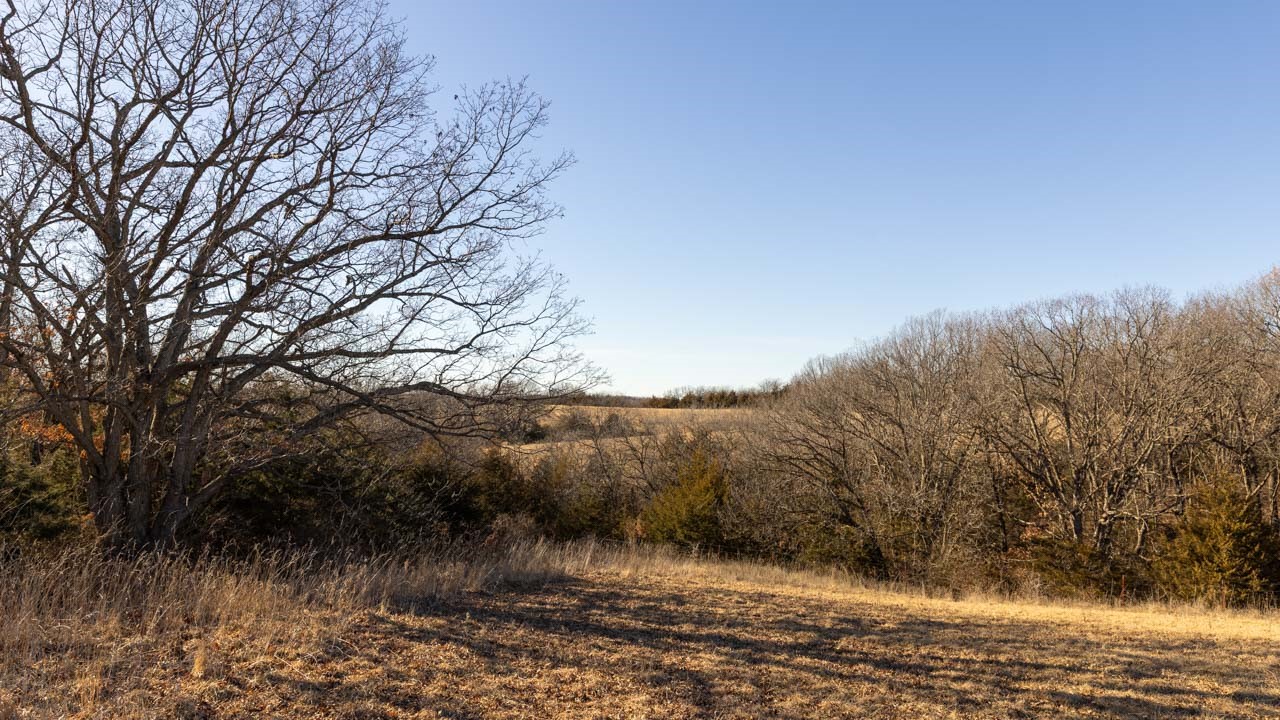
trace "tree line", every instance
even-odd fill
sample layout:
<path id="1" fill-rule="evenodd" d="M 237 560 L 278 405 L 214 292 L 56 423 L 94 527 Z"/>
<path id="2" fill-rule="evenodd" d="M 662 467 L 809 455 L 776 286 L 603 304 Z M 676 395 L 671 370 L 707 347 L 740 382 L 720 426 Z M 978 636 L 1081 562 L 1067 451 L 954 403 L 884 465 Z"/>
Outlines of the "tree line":
<path id="1" fill-rule="evenodd" d="M 1280 271 L 1273 271 L 1241 287 L 1176 301 L 1165 291 L 1148 288 L 1044 300 L 996 311 L 960 314 L 935 313 L 908 321 L 884 338 L 836 356 L 819 358 L 744 414 L 693 417 L 681 428 L 646 427 L 622 413 L 566 414 L 547 435 L 574 441 L 568 448 L 552 450 L 524 474 L 539 487 L 575 488 L 577 500 L 602 492 L 612 516 L 586 525 L 596 534 L 657 539 L 729 553 L 839 564 L 875 577 L 934 586 L 981 587 L 1071 595 L 1170 598 L 1273 605 L 1280 585 Z"/>
<path id="2" fill-rule="evenodd" d="M 1235 291 L 1203 294 L 1180 304 L 1161 290 L 1142 289 L 1037 301 L 999 312 L 952 315 L 937 313 L 910 321 L 882 340 L 838 356 L 815 361 L 795 378 L 764 424 L 763 460 L 788 491 L 774 491 L 779 519 L 809 516 L 814 502 L 865 563 L 893 576 L 925 580 L 1028 560 L 1050 580 L 1115 592 L 1159 585 L 1172 594 L 1200 594 L 1179 584 L 1203 582 L 1219 591 L 1261 597 L 1274 590 L 1278 571 L 1275 538 L 1280 518 L 1280 273 L 1273 272 Z M 1214 513 L 1223 514 L 1218 528 L 1196 525 Z M 1196 567 L 1170 567 L 1175 556 Z"/>
<path id="3" fill-rule="evenodd" d="M 1052 594 L 1196 600 L 1232 604 L 1274 605 L 1280 584 L 1280 270 L 1238 287 L 1176 301 L 1165 291 L 1148 288 L 1043 300 L 993 312 L 929 315 L 908 321 L 888 336 L 837 356 L 818 358 L 748 412 L 683 416 L 676 426 L 619 411 L 573 411 L 537 421 L 546 450 L 525 459 L 490 455 L 484 487 L 519 488 L 520 501 L 503 505 L 497 515 L 527 518 L 540 531 L 566 537 L 585 534 L 669 542 L 725 553 L 839 565 L 883 579 L 942 587 L 978 587 Z"/>
<path id="4" fill-rule="evenodd" d="M 769 380 L 756 387 L 712 387 L 704 386 L 677 388 L 660 395 L 640 396 L 593 392 L 584 392 L 554 399 L 557 404 L 602 407 L 619 407 L 669 409 L 722 409 L 758 406 L 781 395 L 785 390 L 785 385 L 779 381 Z"/>

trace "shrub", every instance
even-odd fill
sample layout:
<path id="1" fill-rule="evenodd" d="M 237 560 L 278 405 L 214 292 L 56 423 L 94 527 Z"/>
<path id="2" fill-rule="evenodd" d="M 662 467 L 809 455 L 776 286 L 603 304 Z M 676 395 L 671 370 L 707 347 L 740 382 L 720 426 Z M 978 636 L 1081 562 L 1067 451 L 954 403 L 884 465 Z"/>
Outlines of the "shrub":
<path id="1" fill-rule="evenodd" d="M 679 468 L 675 482 L 658 493 L 644 511 L 641 521 L 647 537 L 653 540 L 688 546 L 708 546 L 721 548 L 724 540 L 721 521 L 721 513 L 727 500 L 729 487 L 726 474 L 721 464 L 701 449 L 696 449 L 688 462 Z"/>
<path id="2" fill-rule="evenodd" d="M 74 459 L 70 452 L 60 449 L 43 453 L 35 463 L 22 449 L 12 449 L 7 451 L 0 450 L 0 539 L 25 540 L 53 540 L 68 534 L 80 526 L 79 517 L 78 477 Z"/>
<path id="3" fill-rule="evenodd" d="M 1275 532 L 1264 520 L 1257 496 L 1249 497 L 1228 482 L 1219 482 L 1203 488 L 1191 500 L 1180 523 L 1172 528 L 1152 565 L 1159 589 L 1168 597 L 1185 600 L 1201 600 L 1217 605 L 1240 606 L 1268 599 L 1280 586 L 1280 549 Z"/>
<path id="4" fill-rule="evenodd" d="M 545 534 L 553 538 L 565 540 L 590 536 L 605 538 L 621 538 L 630 507 L 626 500 L 593 461 L 582 463 L 562 452 L 540 460 L 531 473 L 530 484 L 542 498 L 536 505 L 537 513 L 534 517 Z"/>
<path id="5" fill-rule="evenodd" d="M 835 566 L 845 571 L 877 580 L 888 580 L 892 578 L 891 568 L 880 543 L 872 536 L 863 530 L 830 518 L 822 518 L 807 522 L 795 529 L 799 548 L 794 557 L 808 564 Z"/>
<path id="6" fill-rule="evenodd" d="M 235 479 L 224 495 L 201 516 L 189 539 L 196 545 L 206 544 L 226 548 L 250 548 L 260 543 L 317 547 L 354 548 L 378 551 L 431 542 L 440 537 L 444 498 L 455 490 L 457 472 L 445 459 L 424 451 L 400 457 L 374 447 L 358 451 L 338 452 L 318 450 L 313 454 L 284 459 Z"/>
<path id="7" fill-rule="evenodd" d="M 1110 595 L 1128 594 L 1128 576 L 1090 545 L 1047 536 L 1034 538 L 1027 543 L 1033 572 L 1051 596 L 1064 597 L 1097 599 Z"/>

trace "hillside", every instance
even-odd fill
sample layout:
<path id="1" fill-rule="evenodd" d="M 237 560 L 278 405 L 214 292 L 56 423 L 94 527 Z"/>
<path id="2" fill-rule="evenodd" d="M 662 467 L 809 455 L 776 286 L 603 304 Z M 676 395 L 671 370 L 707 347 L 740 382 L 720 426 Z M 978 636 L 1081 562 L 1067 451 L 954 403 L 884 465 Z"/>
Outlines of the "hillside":
<path id="1" fill-rule="evenodd" d="M 587 424 L 598 426 L 623 426 L 642 434 L 699 427 L 720 428 L 742 422 L 752 417 L 757 411 L 751 408 L 701 408 L 697 409 L 679 408 L 614 407 L 583 405 L 575 406 L 557 405 L 551 407 L 542 423 L 553 435 L 570 431 L 576 426 Z"/>
<path id="2" fill-rule="evenodd" d="M 621 407 L 590 405 L 554 405 L 537 421 L 542 436 L 528 442 L 509 443 L 506 448 L 525 463 L 531 464 L 542 458 L 559 453 L 575 456 L 601 453 L 635 452 L 637 444 L 651 443 L 675 435 L 687 437 L 702 431 L 716 438 L 731 430 L 739 430 L 756 417 L 758 412 L 751 408 L 673 408 Z"/>
<path id="3" fill-rule="evenodd" d="M 58 676 L 59 651 L 51 645 L 29 665 L 0 670 L 0 687 L 18 688 L 6 711 L 0 689 L 0 717 L 170 717 L 209 718 L 622 718 L 1265 717 L 1280 716 L 1280 627 L 1262 615 L 1214 613 L 1186 609 L 1051 605 L 975 599 L 938 599 L 867 586 L 847 578 L 786 571 L 763 565 L 693 561 L 662 553 L 582 545 L 525 548 L 481 573 L 486 580 L 410 608 L 402 599 L 339 607 L 258 603 L 238 616 L 225 615 L 205 629 L 172 627 L 160 635 L 102 633 L 111 662 L 79 665 L 74 676 Z M 76 648 L 65 627 L 44 627 L 44 642 Z"/>

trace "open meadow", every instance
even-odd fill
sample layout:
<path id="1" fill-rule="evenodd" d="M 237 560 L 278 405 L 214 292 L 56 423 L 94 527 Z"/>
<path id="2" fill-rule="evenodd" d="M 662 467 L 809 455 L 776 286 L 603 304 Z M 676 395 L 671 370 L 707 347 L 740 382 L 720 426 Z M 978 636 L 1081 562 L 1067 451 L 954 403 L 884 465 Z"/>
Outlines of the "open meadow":
<path id="1" fill-rule="evenodd" d="M 298 559 L 264 558 L 248 565 L 149 560 L 123 575 L 82 554 L 19 578 L 8 572 L 0 596 L 11 611 L 0 639 L 0 718 L 836 718 L 1008 718 L 1031 717 L 1255 718 L 1280 716 L 1280 625 L 1261 613 L 1205 611 L 1189 607 L 1049 604 L 978 597 L 933 597 L 900 588 L 871 585 L 841 574 L 787 570 L 763 564 L 692 559 L 667 550 L 582 543 L 519 542 L 466 562 L 440 557 L 417 565 L 368 563 L 303 570 Z M 76 596 L 56 591 L 58 577 L 97 591 Z"/>

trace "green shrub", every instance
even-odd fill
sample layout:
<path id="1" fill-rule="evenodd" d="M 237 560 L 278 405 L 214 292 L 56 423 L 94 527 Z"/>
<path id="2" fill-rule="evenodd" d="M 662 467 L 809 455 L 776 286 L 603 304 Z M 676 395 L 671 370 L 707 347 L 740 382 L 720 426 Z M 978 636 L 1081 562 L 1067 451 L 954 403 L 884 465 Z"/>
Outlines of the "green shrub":
<path id="1" fill-rule="evenodd" d="M 724 538 L 722 530 L 721 514 L 727 500 L 729 487 L 727 477 L 721 464 L 701 449 L 696 449 L 687 462 L 678 469 L 675 482 L 664 489 L 654 497 L 642 515 L 641 522 L 647 537 L 655 541 L 690 546 L 722 547 Z"/>
<path id="2" fill-rule="evenodd" d="M 63 450 L 42 453 L 38 461 L 33 462 L 23 447 L 0 452 L 0 540 L 53 540 L 68 534 L 80 526 L 81 502 L 78 493 L 78 473 L 74 458 L 69 451 Z"/>
<path id="3" fill-rule="evenodd" d="M 1096 599 L 1112 594 L 1118 595 L 1127 584 L 1123 574 L 1114 572 L 1110 564 L 1091 545 L 1050 537 L 1041 537 L 1028 542 L 1028 548 L 1033 572 L 1040 580 L 1045 590 L 1052 596 Z"/>
<path id="4" fill-rule="evenodd" d="M 340 452 L 322 451 L 283 459 L 235 479 L 224 494 L 200 517 L 190 533 L 193 544 L 206 544 L 226 548 L 249 548 L 261 543 L 366 549 L 378 551 L 431 542 L 443 534 L 441 498 L 451 493 L 457 472 L 439 457 L 390 457 L 372 447 L 358 451 Z"/>
<path id="5" fill-rule="evenodd" d="M 453 509 L 465 524 L 488 524 L 501 515 L 538 515 L 545 496 L 534 489 L 519 467 L 508 454 L 499 449 L 491 448 L 485 451 L 478 465 L 466 480 L 464 495 Z"/>
<path id="6" fill-rule="evenodd" d="M 856 574 L 879 580 L 889 580 L 892 576 L 890 565 L 879 542 L 872 536 L 864 531 L 834 519 L 829 518 L 808 522 L 795 529 L 800 548 L 794 555 L 803 562 L 821 565 L 831 565 Z"/>
<path id="7" fill-rule="evenodd" d="M 1191 500 L 1183 517 L 1158 549 L 1153 568 L 1160 592 L 1171 598 L 1229 606 L 1239 606 L 1268 600 L 1280 586 L 1280 549 L 1275 532 L 1265 521 L 1257 497 L 1248 497 L 1240 490 L 1225 481 L 1205 486 Z"/>

